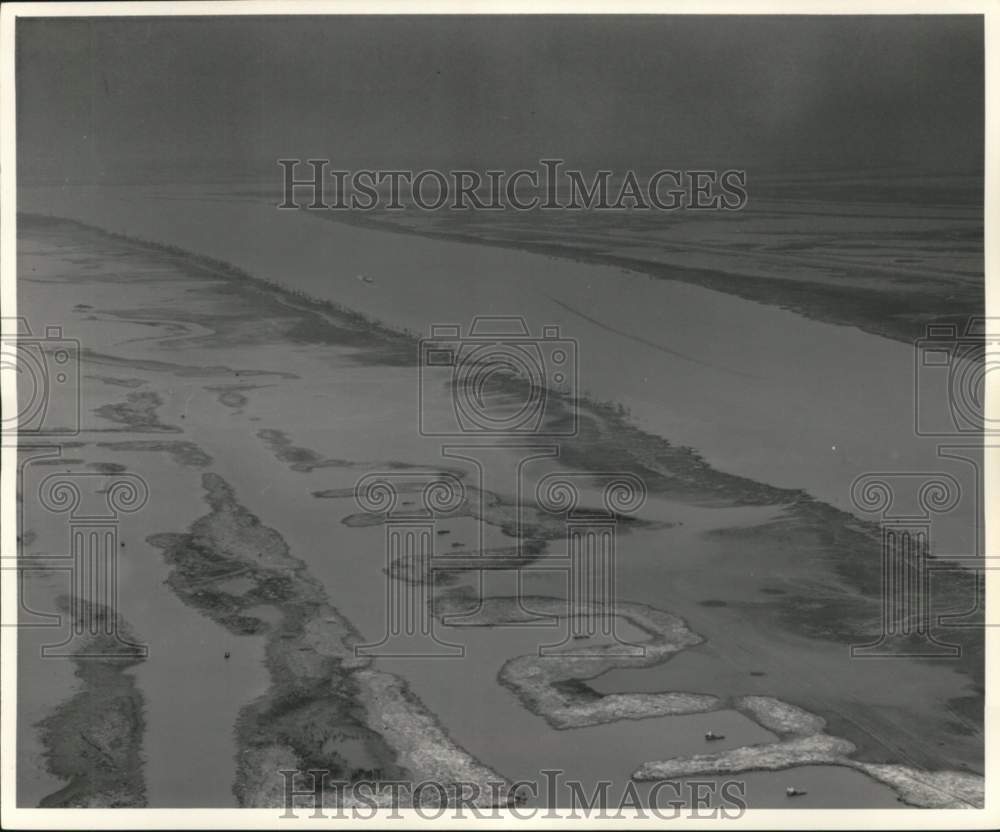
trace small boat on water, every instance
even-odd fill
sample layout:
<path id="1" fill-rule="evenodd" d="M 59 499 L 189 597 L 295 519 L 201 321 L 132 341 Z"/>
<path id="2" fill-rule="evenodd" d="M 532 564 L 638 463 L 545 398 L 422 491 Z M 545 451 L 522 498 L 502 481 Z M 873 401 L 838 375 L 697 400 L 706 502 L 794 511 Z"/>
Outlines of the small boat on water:
<path id="1" fill-rule="evenodd" d="M 725 739 L 725 735 L 717 734 L 711 729 L 704 734 L 706 741 L 713 741 Z"/>
<path id="2" fill-rule="evenodd" d="M 786 787 L 786 796 L 790 798 L 795 797 L 802 796 L 807 793 L 792 786 L 788 786 L 790 787 Z"/>

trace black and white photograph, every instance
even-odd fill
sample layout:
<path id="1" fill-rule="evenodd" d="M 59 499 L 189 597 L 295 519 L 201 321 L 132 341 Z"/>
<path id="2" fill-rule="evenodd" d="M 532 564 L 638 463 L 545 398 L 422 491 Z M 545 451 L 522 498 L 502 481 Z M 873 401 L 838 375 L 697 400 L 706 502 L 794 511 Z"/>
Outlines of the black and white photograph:
<path id="1" fill-rule="evenodd" d="M 989 501 L 998 493 L 1000 313 L 987 305 L 997 199 L 997 7 L 986 4 L 783 4 L 779 9 L 667 3 L 620 8 L 579 5 L 129 2 L 5 4 L 2 10 L 2 249 L 2 808 L 4 828 L 553 828 L 996 828 L 987 665 L 997 661 L 996 619 L 987 604 L 1000 549 Z"/>

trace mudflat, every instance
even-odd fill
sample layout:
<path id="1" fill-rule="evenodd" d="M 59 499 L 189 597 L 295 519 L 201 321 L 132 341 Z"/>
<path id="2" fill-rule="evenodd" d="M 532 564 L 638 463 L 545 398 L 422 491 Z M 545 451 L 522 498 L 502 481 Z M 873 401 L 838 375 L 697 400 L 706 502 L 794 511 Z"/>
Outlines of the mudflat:
<path id="1" fill-rule="evenodd" d="M 400 777 L 511 783 L 553 736 L 576 738 L 581 777 L 610 779 L 822 765 L 826 774 L 809 793 L 821 805 L 844 806 L 861 796 L 867 805 L 976 805 L 982 791 L 982 644 L 978 629 L 942 630 L 941 637 L 964 647 L 960 660 L 852 661 L 849 645 L 876 636 L 879 620 L 879 529 L 799 488 L 776 486 L 715 468 L 699 450 L 677 444 L 613 402 L 578 400 L 579 430 L 534 474 L 626 472 L 642 478 L 649 495 L 641 510 L 619 524 L 620 619 L 630 641 L 654 646 L 641 656 L 603 660 L 600 639 L 585 658 L 577 642 L 547 661 L 531 648 L 559 638 L 550 628 L 509 630 L 511 574 L 559 550 L 563 523 L 537 516 L 526 527 L 512 524 L 526 508 L 510 484 L 475 485 L 473 472 L 415 429 L 416 337 L 229 263 L 56 218 L 19 216 L 20 310 L 34 322 L 59 321 L 81 347 L 81 432 L 56 463 L 63 472 L 137 473 L 149 485 L 149 503 L 123 523 L 118 614 L 151 649 L 125 685 L 118 667 L 89 675 L 87 685 L 132 702 L 123 750 L 100 746 L 93 754 L 126 755 L 129 777 L 117 784 L 128 805 L 279 805 L 282 769 L 330 768 L 348 779 Z M 434 579 L 412 563 L 386 562 L 384 517 L 355 503 L 355 485 L 368 474 L 447 473 L 466 484 L 466 502 L 439 520 L 437 545 L 466 559 L 491 556 L 482 606 L 460 564 Z M 40 720 L 21 727 L 24 805 L 90 805 L 109 793 L 109 784 L 66 771 L 60 743 L 90 719 L 69 672 L 53 681 L 24 650 L 20 685 Z M 385 629 L 386 581 L 425 585 L 438 616 L 480 610 L 474 629 L 439 621 L 442 639 L 469 643 L 460 669 L 470 695 L 447 697 L 456 670 L 431 671 L 427 662 L 359 658 L 355 646 L 377 642 Z M 31 505 L 27 489 L 23 546 L 38 554 L 64 546 L 54 519 Z M 527 579 L 534 613 L 557 623 L 567 590 L 560 578 L 540 572 Z M 953 572 L 938 595 L 943 611 L 969 607 L 970 578 Z M 639 724 L 650 738 L 621 758 L 607 759 L 608 738 Z M 730 723 L 716 758 L 698 756 L 709 713 Z M 38 608 L 64 593 L 55 574 L 31 578 Z M 208 779 L 178 778 L 165 761 L 201 759 Z M 23 452 L 26 489 L 55 468 Z M 757 805 L 767 805 L 776 782 L 760 775 Z M 39 631 L 25 630 L 23 645 L 34 648 Z M 867 786 L 854 796 L 850 768 Z"/>

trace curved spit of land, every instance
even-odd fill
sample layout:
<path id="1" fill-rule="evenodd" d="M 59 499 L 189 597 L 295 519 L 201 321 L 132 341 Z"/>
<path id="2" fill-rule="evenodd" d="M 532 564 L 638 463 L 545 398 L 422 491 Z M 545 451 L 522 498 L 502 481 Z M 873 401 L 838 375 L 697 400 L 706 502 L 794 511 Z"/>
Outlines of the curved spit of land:
<path id="1" fill-rule="evenodd" d="M 477 783 L 487 804 L 505 779 L 476 760 L 450 740 L 433 715 L 412 695 L 401 678 L 373 669 L 371 659 L 355 657 L 354 647 L 360 636 L 329 602 L 322 585 L 308 574 L 303 563 L 291 554 L 283 538 L 237 502 L 233 488 L 218 474 L 207 473 L 201 478 L 211 512 L 195 521 L 187 533 L 152 534 L 147 540 L 161 549 L 173 569 L 167 582 L 181 599 L 236 634 L 257 633 L 267 636 L 266 659 L 272 682 L 267 694 L 244 709 L 237 726 L 239 757 L 234 791 L 242 807 L 284 806 L 283 781 L 276 774 L 281 770 L 326 769 L 334 779 L 400 779 L 404 774 L 415 783 L 429 779 L 442 784 Z M 376 798 L 392 797 L 387 791 Z"/>
<path id="2" fill-rule="evenodd" d="M 690 692 L 622 693 L 602 695 L 580 683 L 616 668 L 649 666 L 670 660 L 673 655 L 703 641 L 680 617 L 641 604 L 619 603 L 613 613 L 646 633 L 648 638 L 638 646 L 615 643 L 570 647 L 544 656 L 526 655 L 509 660 L 499 672 L 499 681 L 514 692 L 528 709 L 539 715 L 556 729 L 569 729 L 621 720 L 700 713 L 734 709 L 779 737 L 779 742 L 747 746 L 717 753 L 646 762 L 633 773 L 634 780 L 658 780 L 700 775 L 731 774 L 757 770 L 775 770 L 818 764 L 849 767 L 893 789 L 903 803 L 926 808 L 982 808 L 984 799 L 984 779 L 977 775 L 951 771 L 925 771 L 905 766 L 862 762 L 850 758 L 857 748 L 850 741 L 824 733 L 825 719 L 768 695 L 720 697 Z M 481 613 L 481 622 L 499 626 L 522 617 L 521 604 L 541 614 L 566 617 L 566 603 L 563 599 L 532 597 L 523 599 L 496 598 L 485 601 Z M 462 611 L 467 601 L 460 592 L 440 595 L 434 609 L 439 616 Z"/>

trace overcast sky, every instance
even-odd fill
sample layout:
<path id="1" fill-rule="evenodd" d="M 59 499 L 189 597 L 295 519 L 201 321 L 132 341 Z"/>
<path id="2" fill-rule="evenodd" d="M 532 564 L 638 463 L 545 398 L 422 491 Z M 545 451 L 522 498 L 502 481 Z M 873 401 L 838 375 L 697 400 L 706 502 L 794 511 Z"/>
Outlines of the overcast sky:
<path id="1" fill-rule="evenodd" d="M 696 17 L 452 18 L 344 17 L 45 19 L 17 20 L 18 167 L 24 180 L 218 180 L 236 177 L 274 179 L 275 158 L 320 156 L 342 167 L 509 167 L 556 155 L 579 167 L 643 168 L 713 166 L 761 169 L 918 166 L 931 170 L 977 170 L 983 162 L 983 20 L 979 17 Z"/>

